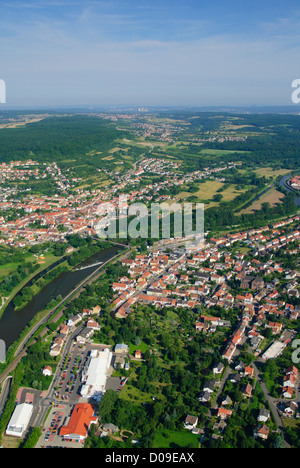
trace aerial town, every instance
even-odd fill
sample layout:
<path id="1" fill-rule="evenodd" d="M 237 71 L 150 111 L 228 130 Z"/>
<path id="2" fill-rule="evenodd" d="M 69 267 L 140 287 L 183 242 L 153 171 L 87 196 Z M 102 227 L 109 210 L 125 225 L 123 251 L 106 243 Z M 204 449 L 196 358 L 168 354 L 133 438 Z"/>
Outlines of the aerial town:
<path id="1" fill-rule="evenodd" d="M 300 218 L 296 203 L 299 177 L 294 170 L 262 166 L 253 170 L 252 162 L 235 153 L 223 153 L 202 163 L 203 168 L 185 165 L 185 160 L 167 154 L 178 149 L 169 133 L 183 131 L 181 127 L 162 122 L 152 126 L 151 120 L 146 125 L 133 121 L 132 131 L 148 148 L 142 149 L 130 167 L 108 163 L 95 170 L 99 183 L 90 187 L 84 177 L 74 177 L 71 167 L 34 159 L 4 162 L 0 165 L 0 246 L 3 258 L 1 323 L 32 312 L 32 318 L 14 339 L 1 366 L 0 381 L 4 397 L 0 402 L 1 446 L 48 448 L 58 447 L 79 448 L 99 447 L 103 448 L 170 447 L 174 443 L 183 448 L 238 446 L 264 447 L 283 446 L 288 448 L 297 445 L 294 427 L 300 417 L 299 352 L 300 287 L 299 280 Z M 187 202 L 204 205 L 204 216 L 208 223 L 200 242 L 190 246 L 190 236 L 172 236 L 159 238 L 124 239 L 115 235 L 103 249 L 116 248 L 105 260 L 84 258 L 68 265 L 68 275 L 82 274 L 66 293 L 55 293 L 55 285 L 66 282 L 65 270 L 59 270 L 57 275 L 46 277 L 73 253 L 78 254 L 88 245 L 98 245 L 98 224 L 109 214 L 122 212 L 124 198 L 128 208 L 135 204 L 150 208 L 152 203 L 182 206 Z M 245 136 L 218 136 L 212 131 L 204 135 L 204 142 L 248 143 Z M 126 114 L 105 116 L 116 125 L 126 122 Z M 119 151 L 114 142 L 104 157 L 109 161 Z M 49 300 L 44 310 L 39 301 L 44 294 Z M 158 144 L 171 144 L 158 156 Z M 27 298 L 17 296 L 23 289 L 31 291 Z M 280 192 L 281 182 L 285 184 L 287 192 Z M 14 260 L 7 264 L 8 253 Z M 228 222 L 222 212 L 232 217 Z M 238 216 L 234 219 L 228 207 Z"/>
<path id="2" fill-rule="evenodd" d="M 195 316 L 195 333 L 214 335 L 221 328 L 232 329 L 232 333 L 222 347 L 222 362 L 216 362 L 212 370 L 213 378 L 199 389 L 199 405 L 207 405 L 213 400 L 211 413 L 220 434 L 224 431 L 227 423 L 234 413 L 235 404 L 223 389 L 227 381 L 237 386 L 246 376 L 248 383 L 242 388 L 243 398 L 252 399 L 253 383 L 259 376 L 255 364 L 242 363 L 240 356 L 242 346 L 246 342 L 257 360 L 265 362 L 281 355 L 297 334 L 296 326 L 286 327 L 285 323 L 296 324 L 300 314 L 300 307 L 289 304 L 282 296 L 283 291 L 292 298 L 299 298 L 299 281 L 298 272 L 282 266 L 281 262 L 276 260 L 276 255 L 299 255 L 299 226 L 300 216 L 296 216 L 258 230 L 237 233 L 219 238 L 210 238 L 200 250 L 191 254 L 179 246 L 173 249 L 171 254 L 164 243 L 144 254 L 136 255 L 134 259 L 123 259 L 122 264 L 127 270 L 127 274 L 117 279 L 112 285 L 113 298 L 112 305 L 116 319 L 125 320 L 132 314 L 136 304 L 152 305 L 156 308 L 182 308 L 199 311 L 199 316 Z M 101 401 L 102 396 L 109 388 L 123 392 L 129 378 L 113 377 L 114 369 L 121 368 L 129 371 L 134 362 L 143 359 L 143 353 L 138 349 L 131 355 L 128 343 L 116 343 L 114 347 L 93 344 L 93 335 L 101 326 L 101 307 L 96 307 L 91 310 L 84 310 L 61 325 L 50 345 L 49 354 L 60 359 L 55 378 L 48 393 L 22 389 L 18 392 L 16 409 L 6 430 L 6 436 L 22 437 L 32 417 L 40 421 L 36 405 L 40 408 L 52 402 L 52 409 L 43 425 L 43 432 L 38 442 L 39 446 L 71 447 L 83 445 L 88 435 L 88 430 L 93 424 L 100 427 L 99 437 L 112 436 L 121 430 L 112 423 L 100 424 L 89 401 Z M 298 370 L 291 364 L 282 378 L 282 393 L 278 400 L 268 397 L 276 418 L 290 418 L 299 415 Z M 270 434 L 270 410 L 264 407 L 258 412 L 254 438 L 266 441 Z M 186 415 L 183 428 L 205 440 L 205 426 L 199 426 L 197 414 Z M 201 310 L 217 310 L 238 310 L 239 322 L 232 328 L 230 320 L 214 314 L 202 314 Z M 52 376 L 53 370 L 50 365 L 40 370 L 46 376 Z M 236 295 L 232 290 L 232 282 L 236 282 L 242 292 Z M 247 249 L 247 254 L 237 253 L 236 243 Z M 271 331 L 266 349 L 265 330 Z M 271 258 L 266 262 L 261 260 L 266 254 Z"/>
<path id="3" fill-rule="evenodd" d="M 0 449 L 98 449 L 98 463 L 137 465 L 171 463 L 204 464 L 201 449 L 300 449 L 300 98 L 299 41 L 300 9 L 298 0 L 274 1 L 84 0 L 0 1 Z"/>
<path id="4" fill-rule="evenodd" d="M 194 181 L 217 177 L 223 171 L 240 164 L 233 163 L 215 168 L 206 168 L 205 172 L 201 171 L 195 171 L 184 175 L 173 173 L 181 164 L 152 158 L 142 159 L 135 171 L 130 171 L 124 175 L 117 175 L 108 173 L 115 183 L 112 188 L 105 191 L 100 189 L 93 191 L 76 189 L 76 184 L 81 183 L 79 179 L 68 180 L 56 164 L 42 166 L 38 163 L 30 160 L 25 162 L 15 162 L 8 164 L 3 163 L 0 168 L 0 211 L 2 215 L 0 219 L 1 238 L 0 243 L 15 246 L 21 246 L 30 245 L 48 240 L 60 242 L 68 233 L 93 233 L 93 229 L 100 220 L 101 205 L 108 201 L 117 207 L 119 202 L 119 193 L 128 186 L 136 186 L 136 189 L 128 194 L 128 202 L 133 203 L 138 201 L 151 202 L 160 202 L 168 200 L 170 196 L 160 195 L 160 192 L 174 186 L 183 186 Z M 18 189 L 6 186 L 7 181 L 20 181 L 29 180 L 30 176 L 36 180 L 50 178 L 55 181 L 58 193 L 51 197 L 30 195 L 30 190 L 26 189 L 25 194 L 22 189 Z M 161 177 L 163 181 L 139 188 L 143 173 L 148 171 Z M 11 221 L 7 219 L 11 209 L 17 214 L 23 212 L 23 216 Z M 75 188 L 75 195 L 65 195 L 66 189 Z M 59 229 L 62 226 L 66 229 L 63 233 Z M 34 228 L 35 223 L 39 226 Z M 22 201 L 19 199 L 22 194 Z"/>

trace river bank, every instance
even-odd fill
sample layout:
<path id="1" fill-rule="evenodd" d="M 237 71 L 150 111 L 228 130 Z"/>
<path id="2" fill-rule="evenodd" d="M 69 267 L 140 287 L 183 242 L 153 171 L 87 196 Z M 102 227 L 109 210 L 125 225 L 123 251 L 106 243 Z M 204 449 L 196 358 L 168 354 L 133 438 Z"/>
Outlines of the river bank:
<path id="1" fill-rule="evenodd" d="M 291 177 L 291 174 L 285 176 L 281 179 L 280 184 L 285 190 L 287 190 L 295 195 L 294 202 L 297 207 L 300 207 L 300 196 L 298 191 L 298 193 L 289 186 L 287 182 Z"/>
<path id="2" fill-rule="evenodd" d="M 83 262 L 77 267 L 87 267 L 65 271 L 48 284 L 21 310 L 17 312 L 12 302 L 8 304 L 0 320 L 0 339 L 4 340 L 7 348 L 13 344 L 35 316 L 40 312 L 49 308 L 49 303 L 59 297 L 65 298 L 86 278 L 99 268 L 99 264 L 105 263 L 116 255 L 121 247 L 111 246 L 93 255 L 87 260 Z"/>

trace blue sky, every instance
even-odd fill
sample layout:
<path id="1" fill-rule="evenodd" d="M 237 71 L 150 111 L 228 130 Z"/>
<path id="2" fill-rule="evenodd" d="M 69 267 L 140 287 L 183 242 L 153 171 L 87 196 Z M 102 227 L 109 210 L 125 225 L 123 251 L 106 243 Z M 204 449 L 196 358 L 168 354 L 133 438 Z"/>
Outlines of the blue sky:
<path id="1" fill-rule="evenodd" d="M 224 105 L 240 106 L 247 105 L 291 105 L 291 82 L 300 77 L 300 6 L 298 1 L 266 0 L 93 0 L 0 0 L 0 78 L 5 80 L 7 88 L 7 105 L 15 106 L 102 105 L 172 106 L 185 105 L 191 106 Z"/>

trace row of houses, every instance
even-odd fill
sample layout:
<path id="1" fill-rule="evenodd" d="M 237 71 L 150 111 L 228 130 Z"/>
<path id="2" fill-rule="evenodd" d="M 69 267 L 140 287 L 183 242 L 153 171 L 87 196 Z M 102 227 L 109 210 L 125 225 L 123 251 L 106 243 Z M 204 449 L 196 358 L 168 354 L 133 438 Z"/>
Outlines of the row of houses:
<path id="1" fill-rule="evenodd" d="M 81 330 L 77 337 L 77 341 L 83 344 L 91 338 L 95 331 L 99 330 L 100 328 L 99 324 L 91 317 L 95 316 L 99 316 L 101 309 L 99 306 L 97 306 L 91 309 L 84 309 L 81 314 L 78 314 L 68 319 L 67 323 L 60 326 L 58 334 L 55 337 L 51 345 L 50 350 L 50 354 L 53 358 L 60 355 L 69 333 L 72 329 L 86 318 L 90 317 L 86 323 L 86 327 Z"/>

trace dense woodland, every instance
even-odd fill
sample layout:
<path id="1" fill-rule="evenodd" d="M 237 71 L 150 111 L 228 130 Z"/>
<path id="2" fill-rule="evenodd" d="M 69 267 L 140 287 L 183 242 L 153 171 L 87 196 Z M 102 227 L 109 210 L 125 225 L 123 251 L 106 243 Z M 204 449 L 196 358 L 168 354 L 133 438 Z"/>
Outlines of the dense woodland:
<path id="1" fill-rule="evenodd" d="M 272 164 L 276 167 L 283 167 L 298 168 L 300 155 L 300 120 L 298 115 L 276 115 L 209 113 L 190 114 L 157 114 L 161 118 L 180 119 L 188 122 L 187 130 L 182 132 L 182 137 L 186 134 L 199 136 L 211 131 L 216 132 L 221 131 L 225 121 L 232 121 L 237 128 L 233 130 L 227 130 L 227 135 L 238 135 L 246 132 L 251 135 L 244 141 L 227 141 L 220 143 L 209 141 L 200 147 L 190 143 L 184 152 L 172 149 L 172 154 L 180 158 L 189 166 L 202 167 L 204 158 L 199 157 L 200 151 L 204 149 L 215 149 L 237 151 L 236 156 L 233 152 L 227 156 L 222 155 L 222 161 L 241 160 L 250 165 L 257 166 Z M 44 120 L 18 128 L 1 130 L 0 135 L 1 148 L 0 153 L 0 161 L 5 162 L 32 158 L 40 162 L 48 162 L 55 161 L 63 168 L 65 159 L 71 158 L 84 164 L 100 168 L 106 165 L 102 154 L 95 154 L 91 157 L 87 155 L 93 151 L 105 152 L 115 140 L 131 136 L 128 131 L 119 129 L 115 123 L 93 116 L 79 114 L 59 117 L 50 116 Z M 0 121 L 4 121 L 10 116 L 2 113 L 0 117 Z"/>

